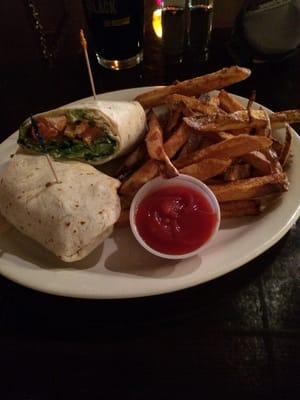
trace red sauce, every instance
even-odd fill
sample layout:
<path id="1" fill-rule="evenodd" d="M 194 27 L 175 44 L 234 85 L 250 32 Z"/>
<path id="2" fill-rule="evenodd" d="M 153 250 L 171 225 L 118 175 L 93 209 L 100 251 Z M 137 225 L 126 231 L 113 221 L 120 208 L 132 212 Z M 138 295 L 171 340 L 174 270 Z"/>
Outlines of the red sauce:
<path id="1" fill-rule="evenodd" d="M 160 188 L 151 193 L 142 200 L 138 207 L 136 214 L 136 224 L 139 234 L 148 245 L 155 250 L 165 254 L 180 255 L 194 251 L 208 240 L 212 234 L 217 223 L 217 214 L 206 197 L 198 191 L 189 186 L 177 184 Z"/>

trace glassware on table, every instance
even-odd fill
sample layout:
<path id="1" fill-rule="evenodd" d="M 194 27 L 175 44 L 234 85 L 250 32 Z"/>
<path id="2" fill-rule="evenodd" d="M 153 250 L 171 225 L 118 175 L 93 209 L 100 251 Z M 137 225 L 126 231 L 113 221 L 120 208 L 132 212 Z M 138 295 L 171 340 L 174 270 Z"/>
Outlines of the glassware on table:
<path id="1" fill-rule="evenodd" d="M 144 0 L 82 0 L 86 14 L 88 26 L 91 32 L 98 62 L 104 67 L 115 70 L 119 70 L 133 67 L 140 63 L 143 59 L 144 6 Z"/>
<path id="2" fill-rule="evenodd" d="M 203 61 L 207 60 L 208 56 L 209 45 L 211 34 L 212 28 L 213 12 L 214 0 L 188 0 L 188 45 L 189 49 L 198 60 Z"/>
<path id="3" fill-rule="evenodd" d="M 186 0 L 163 0 L 161 7 L 162 39 L 162 45 L 163 51 L 168 60 L 172 62 L 182 62 L 186 39 Z"/>

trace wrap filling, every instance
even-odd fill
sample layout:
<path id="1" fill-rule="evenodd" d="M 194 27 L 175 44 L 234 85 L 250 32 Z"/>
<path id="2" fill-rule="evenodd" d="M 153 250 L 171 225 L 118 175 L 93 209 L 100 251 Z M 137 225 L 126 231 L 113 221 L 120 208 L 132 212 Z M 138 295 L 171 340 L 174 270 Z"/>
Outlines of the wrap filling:
<path id="1" fill-rule="evenodd" d="M 112 133 L 111 129 L 106 120 L 94 110 L 90 109 L 72 109 L 63 111 L 60 115 L 50 116 L 45 114 L 34 117 L 41 138 L 38 138 L 28 118 L 20 127 L 18 143 L 22 146 L 39 153 L 47 152 L 57 159 L 61 158 L 66 159 L 93 160 L 108 156 L 114 153 L 118 145 L 116 138 Z"/>

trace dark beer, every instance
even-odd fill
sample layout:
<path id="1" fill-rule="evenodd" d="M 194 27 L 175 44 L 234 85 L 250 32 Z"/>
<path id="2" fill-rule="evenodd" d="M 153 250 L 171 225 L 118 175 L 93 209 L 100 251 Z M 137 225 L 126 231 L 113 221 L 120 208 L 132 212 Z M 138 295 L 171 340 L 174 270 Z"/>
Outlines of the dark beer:
<path id="1" fill-rule="evenodd" d="M 88 23 L 92 36 L 98 60 L 100 64 L 109 68 L 120 69 L 130 67 L 142 61 L 143 39 L 144 5 L 144 0 L 84 0 L 84 4 Z"/>
<path id="2" fill-rule="evenodd" d="M 212 29 L 213 9 L 213 1 L 199 1 L 190 1 L 189 7 L 188 20 L 188 43 L 191 50 L 195 53 L 205 58 L 207 54 Z M 208 3 L 206 4 L 198 4 L 200 3 Z"/>
<path id="3" fill-rule="evenodd" d="M 184 49 L 185 40 L 186 22 L 185 23 L 186 15 L 185 8 L 177 6 L 168 6 L 162 8 L 162 44 L 165 54 L 170 57 L 181 57 L 183 53 Z"/>

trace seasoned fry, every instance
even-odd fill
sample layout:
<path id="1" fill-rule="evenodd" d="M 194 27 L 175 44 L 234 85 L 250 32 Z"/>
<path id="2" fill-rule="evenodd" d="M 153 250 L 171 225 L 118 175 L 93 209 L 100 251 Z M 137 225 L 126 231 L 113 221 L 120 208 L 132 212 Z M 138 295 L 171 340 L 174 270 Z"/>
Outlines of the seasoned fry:
<path id="1" fill-rule="evenodd" d="M 148 160 L 123 183 L 120 188 L 119 191 L 120 194 L 125 195 L 133 194 L 148 181 L 153 178 L 158 174 L 158 167 L 157 163 L 153 160 Z"/>
<path id="2" fill-rule="evenodd" d="M 264 136 L 271 137 L 272 133 L 271 125 L 270 116 L 264 109 L 260 108 L 264 113 L 266 118 L 267 123 L 265 127 L 261 128 L 257 128 L 255 132 L 256 135 L 260 136 Z"/>
<path id="3" fill-rule="evenodd" d="M 163 141 L 163 133 L 157 117 L 153 111 L 152 111 L 149 117 L 148 126 L 149 124 L 149 129 L 145 139 L 148 153 L 151 159 L 158 161 L 160 166 L 160 170 L 163 171 L 163 175 L 168 178 L 171 178 L 179 175 L 179 173 L 170 160 L 165 151 Z"/>
<path id="4" fill-rule="evenodd" d="M 171 94 L 181 94 L 189 96 L 198 96 L 202 93 L 205 93 L 213 90 L 222 88 L 243 80 L 250 76 L 251 72 L 249 69 L 243 68 L 237 66 L 233 66 L 228 68 L 224 68 L 216 72 L 192 79 L 177 83 L 177 84 L 161 88 L 155 89 L 137 96 L 136 100 L 140 102 L 145 109 L 157 106 L 163 104 L 165 97 Z"/>
<path id="5" fill-rule="evenodd" d="M 242 111 L 237 111 L 230 114 L 217 114 L 205 117 L 198 116 L 186 117 L 183 119 L 188 125 L 200 132 L 209 132 L 228 131 L 246 128 L 252 128 L 259 129 L 268 127 L 269 118 L 272 128 L 280 126 L 286 122 L 289 123 L 293 123 L 300 122 L 300 110 L 291 110 L 270 114 L 268 117 L 265 110 L 251 110 L 251 119 L 249 119 L 248 111 L 244 110 Z"/>
<path id="6" fill-rule="evenodd" d="M 246 109 L 246 107 L 237 100 L 230 94 L 224 90 L 222 89 L 219 93 L 219 97 L 220 105 L 221 109 L 222 109 L 229 113 L 232 113 L 237 111 L 241 111 Z M 242 129 L 237 129 L 232 133 L 236 135 L 241 134 L 250 134 L 250 129 L 248 128 L 244 128 Z"/>
<path id="7" fill-rule="evenodd" d="M 261 204 L 259 200 L 239 200 L 237 201 L 231 201 L 224 203 L 220 203 L 221 217 L 222 219 L 239 217 L 248 216 L 252 216 L 260 214 L 261 210 Z"/>
<path id="8" fill-rule="evenodd" d="M 222 159 L 208 158 L 210 159 L 205 159 L 197 163 L 193 164 L 181 169 L 180 173 L 192 176 L 200 180 L 205 181 L 210 178 L 214 177 L 224 172 L 230 165 L 232 161 L 229 159 Z"/>
<path id="9" fill-rule="evenodd" d="M 217 132 L 216 135 L 216 137 L 220 139 L 220 141 L 229 139 L 233 137 L 235 135 L 230 134 L 232 133 L 224 132 Z"/>
<path id="10" fill-rule="evenodd" d="M 224 110 L 223 111 L 220 107 L 220 100 L 218 96 L 210 96 L 207 102 L 207 104 L 208 104 L 217 108 L 220 113 L 221 111 L 221 114 Z"/>
<path id="11" fill-rule="evenodd" d="M 280 112 L 278 112 L 270 114 L 270 119 L 272 127 L 276 127 L 280 126 L 285 123 L 287 123 L 291 124 L 300 122 L 300 109 L 297 109 L 293 110 L 288 110 Z"/>
<path id="12" fill-rule="evenodd" d="M 224 202 L 238 200 L 243 200 L 255 198 L 267 195 L 271 193 L 287 191 L 288 187 L 288 183 L 286 173 L 279 173 L 260 177 L 256 177 L 243 180 L 237 181 L 221 184 L 214 185 L 210 185 L 211 190 L 213 191 L 219 202 Z"/>
<path id="13" fill-rule="evenodd" d="M 135 195 L 124 195 L 126 196 L 121 195 L 120 197 L 121 209 L 124 210 L 130 208 L 131 203 L 134 196 Z"/>
<path id="14" fill-rule="evenodd" d="M 194 111 L 197 111 L 204 114 L 211 115 L 215 114 L 221 111 L 222 114 L 222 110 L 218 109 L 219 108 L 215 106 L 204 102 L 194 97 L 190 97 L 178 94 L 174 94 L 167 96 L 164 100 L 165 103 L 168 104 L 182 105 L 183 104 L 188 108 Z"/>
<path id="15" fill-rule="evenodd" d="M 235 98 L 223 89 L 219 92 L 220 107 L 224 110 L 229 113 L 232 113 L 237 111 L 241 111 L 246 109 L 246 107 L 235 99 Z"/>
<path id="16" fill-rule="evenodd" d="M 124 209 L 126 210 L 122 210 L 119 218 L 115 225 L 116 227 L 121 228 L 128 227 L 130 223 L 129 220 L 129 209 Z"/>
<path id="17" fill-rule="evenodd" d="M 153 160 L 149 160 L 145 163 L 126 180 L 121 186 L 118 193 L 125 195 L 133 194 L 142 186 L 149 180 L 155 177 L 158 173 L 158 168 L 157 163 Z M 180 126 L 168 140 L 164 144 L 165 151 L 169 158 L 173 158 L 175 155 L 185 143 L 189 136 L 190 132 L 190 128 L 185 125 L 186 124 L 181 124 Z"/>
<path id="18" fill-rule="evenodd" d="M 249 178 L 251 173 L 250 168 L 250 164 L 235 164 L 233 165 L 232 165 L 225 171 L 224 176 L 224 180 L 227 181 L 234 181 Z"/>
<path id="19" fill-rule="evenodd" d="M 131 153 L 127 157 L 122 164 L 118 170 L 116 175 L 118 180 L 122 181 L 131 173 L 132 173 L 135 167 L 143 160 L 145 160 L 147 153 L 146 147 L 144 142 L 143 142 Z"/>
<path id="20" fill-rule="evenodd" d="M 229 131 L 238 129 L 249 128 L 259 128 L 266 127 L 267 123 L 266 117 L 263 111 L 259 110 L 255 110 L 251 111 L 251 119 L 249 119 L 248 111 L 244 110 L 242 111 L 237 111 L 231 114 L 216 114 L 211 116 L 203 117 L 199 116 L 185 117 L 184 119 L 185 123 L 191 127 L 199 132 L 210 132 Z"/>
<path id="21" fill-rule="evenodd" d="M 280 156 L 279 159 L 281 165 L 283 168 L 286 164 L 288 160 L 290 154 L 290 150 L 292 141 L 292 132 L 290 126 L 287 125 L 286 128 L 286 135 L 284 144 L 281 150 Z"/>
<path id="22" fill-rule="evenodd" d="M 282 167 L 279 161 L 279 159 L 276 152 L 270 147 L 269 149 L 264 150 L 264 153 L 269 161 L 270 161 L 271 167 L 271 172 L 274 173 L 278 173 L 282 172 Z"/>
<path id="23" fill-rule="evenodd" d="M 199 148 L 203 141 L 203 137 L 200 135 L 196 134 L 193 132 L 192 132 L 189 137 L 187 141 L 180 151 L 179 155 L 177 156 L 176 160 L 178 160 L 186 156 L 186 155 L 195 151 Z"/>
<path id="24" fill-rule="evenodd" d="M 273 137 L 272 140 L 273 138 L 272 148 L 276 153 L 279 158 L 280 158 L 281 153 L 283 148 L 283 146 L 278 140 Z"/>
<path id="25" fill-rule="evenodd" d="M 166 128 L 166 132 L 167 134 L 172 132 L 177 126 L 180 123 L 182 114 L 182 107 L 178 107 L 174 110 L 175 109 L 171 109 L 169 118 L 167 124 Z"/>
<path id="26" fill-rule="evenodd" d="M 253 151 L 249 153 L 242 156 L 242 159 L 247 162 L 262 174 L 267 175 L 271 174 L 272 170 L 270 161 L 267 158 L 262 152 L 258 151 Z"/>
<path id="27" fill-rule="evenodd" d="M 242 156 L 253 151 L 267 148 L 271 146 L 272 140 L 268 138 L 263 136 L 259 137 L 247 135 L 239 135 L 223 141 L 212 145 L 205 148 L 197 151 L 177 161 L 173 164 L 179 169 L 191 164 L 199 161 L 205 158 L 234 158 Z"/>

